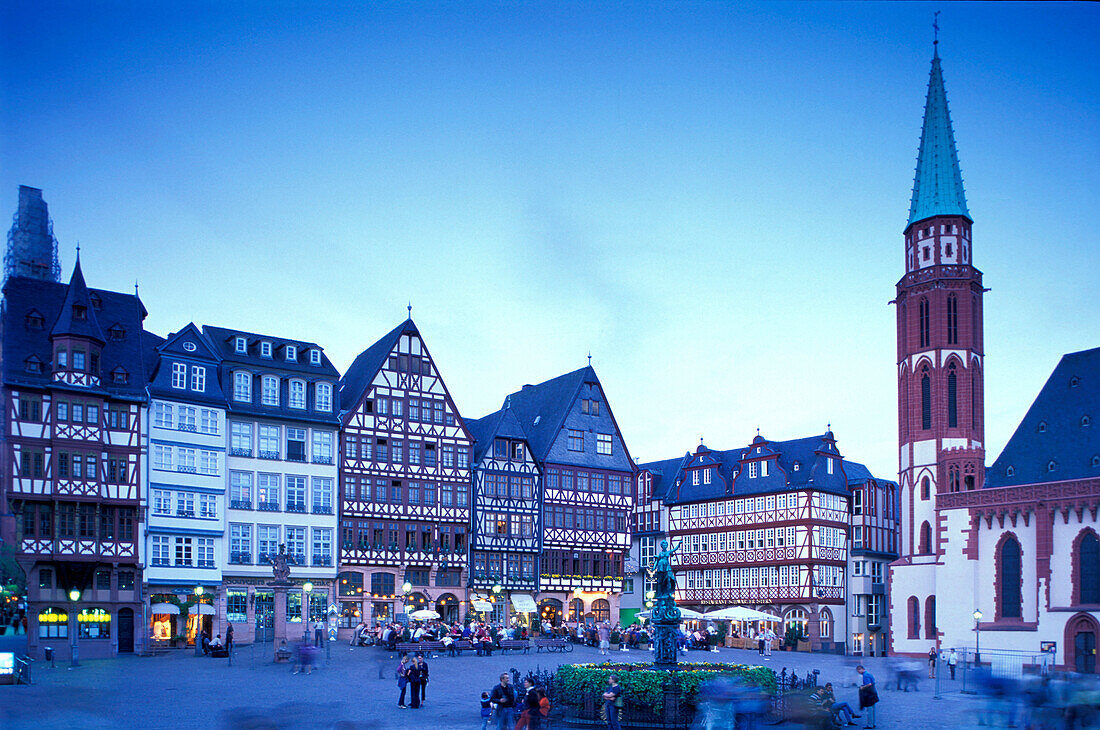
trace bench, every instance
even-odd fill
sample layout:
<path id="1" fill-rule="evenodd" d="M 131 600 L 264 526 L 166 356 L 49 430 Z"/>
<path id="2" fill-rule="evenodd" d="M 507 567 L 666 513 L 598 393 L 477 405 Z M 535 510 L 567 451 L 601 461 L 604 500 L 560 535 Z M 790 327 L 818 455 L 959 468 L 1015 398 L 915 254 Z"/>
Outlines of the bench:
<path id="1" fill-rule="evenodd" d="M 403 652 L 412 653 L 421 652 L 428 653 L 433 651 L 440 652 L 444 650 L 444 644 L 440 641 L 422 641 L 418 642 L 397 642 L 396 649 L 399 653 Z"/>
<path id="2" fill-rule="evenodd" d="M 515 651 L 521 651 L 525 654 L 529 653 L 530 644 L 530 640 L 514 640 L 504 639 L 499 642 L 499 647 L 502 653 L 510 650 Z"/>
<path id="3" fill-rule="evenodd" d="M 536 653 L 544 648 L 549 652 L 559 651 L 557 652 L 573 651 L 573 644 L 563 639 L 554 638 L 548 639 L 535 639 L 534 644 L 536 648 Z"/>

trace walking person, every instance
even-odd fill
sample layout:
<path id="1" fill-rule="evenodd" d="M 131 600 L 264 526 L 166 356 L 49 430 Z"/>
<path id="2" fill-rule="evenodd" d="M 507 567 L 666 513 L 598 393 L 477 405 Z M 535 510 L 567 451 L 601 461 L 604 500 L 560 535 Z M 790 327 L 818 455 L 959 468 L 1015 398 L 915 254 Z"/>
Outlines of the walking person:
<path id="1" fill-rule="evenodd" d="M 484 691 L 481 693 L 480 704 L 480 716 L 482 720 L 481 730 L 488 730 L 489 722 L 492 716 L 492 705 L 488 692 Z"/>
<path id="2" fill-rule="evenodd" d="M 320 648 L 323 646 L 324 634 L 324 627 L 321 621 L 316 621 L 314 627 L 314 644 L 315 648 Z"/>
<path id="3" fill-rule="evenodd" d="M 956 668 L 958 661 L 958 655 L 955 649 L 953 647 L 948 654 L 947 660 L 950 673 L 950 679 L 955 681 L 956 672 Z"/>
<path id="4" fill-rule="evenodd" d="M 866 718 L 864 728 L 868 729 L 876 727 L 876 706 L 879 699 L 873 675 L 860 664 L 856 669 L 861 678 L 859 690 L 859 702 L 861 710 L 866 710 L 865 714 Z"/>
<path id="5" fill-rule="evenodd" d="M 514 713 L 516 695 L 515 690 L 510 684 L 511 675 L 506 672 L 500 675 L 500 683 L 493 688 L 490 699 L 495 706 L 494 715 L 496 730 L 513 730 L 515 722 Z"/>
<path id="6" fill-rule="evenodd" d="M 928 650 L 928 679 L 935 679 L 937 656 L 937 652 L 934 646 Z"/>
<path id="7" fill-rule="evenodd" d="M 598 631 L 599 641 L 599 649 L 600 655 L 605 656 L 608 654 L 610 633 L 610 629 L 607 622 L 604 622 L 599 625 Z"/>
<path id="8" fill-rule="evenodd" d="M 408 681 L 407 676 L 408 659 L 407 654 L 402 653 L 399 664 L 395 672 L 398 686 L 400 693 L 398 707 L 403 709 L 407 708 L 405 701 Z"/>
<path id="9" fill-rule="evenodd" d="M 623 703 L 622 689 L 618 682 L 618 677 L 615 675 L 610 675 L 608 681 L 609 683 L 602 696 L 605 702 L 604 706 L 608 730 L 621 730 L 620 720 L 621 710 Z"/>
<path id="10" fill-rule="evenodd" d="M 227 629 L 225 643 L 227 653 L 231 653 L 233 648 L 234 640 L 233 630 L 233 626 L 231 623 L 227 623 Z"/>
<path id="11" fill-rule="evenodd" d="M 769 627 L 765 634 L 764 640 L 765 658 L 770 658 L 772 655 L 772 646 L 776 638 L 776 635 L 773 630 Z"/>
<path id="12" fill-rule="evenodd" d="M 406 676 L 411 696 L 411 700 L 410 709 L 420 709 L 421 705 L 421 700 L 423 672 L 419 657 L 414 657 L 412 661 L 406 668 Z"/>

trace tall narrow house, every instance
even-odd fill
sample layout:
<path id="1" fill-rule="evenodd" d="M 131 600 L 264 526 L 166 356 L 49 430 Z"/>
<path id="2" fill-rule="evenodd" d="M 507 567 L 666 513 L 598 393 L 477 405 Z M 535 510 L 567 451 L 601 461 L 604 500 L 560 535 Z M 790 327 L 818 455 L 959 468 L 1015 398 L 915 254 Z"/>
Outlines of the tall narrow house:
<path id="1" fill-rule="evenodd" d="M 465 616 L 465 591 L 469 525 L 472 440 L 447 389 L 436 362 L 428 350 L 413 320 L 408 318 L 360 354 L 341 379 L 339 397 L 342 431 L 339 595 L 342 627 L 352 627 L 361 619 L 374 623 L 423 608 L 433 609 L 450 621 Z"/>
<path id="2" fill-rule="evenodd" d="M 16 545 L 16 559 L 28 577 L 28 653 L 40 659 L 42 646 L 75 647 L 81 657 L 106 657 L 133 651 L 141 636 L 142 597 L 139 534 L 143 502 L 140 483 L 146 367 L 145 358 L 159 340 L 142 329 L 146 312 L 137 296 L 88 288 L 78 260 L 67 285 L 51 281 L 52 264 L 10 271 L 3 290 L 3 395 L 6 405 L 0 461 L 0 501 L 15 519 L 5 523 L 4 540 Z M 53 242 L 39 241 L 43 256 Z M 19 252 L 9 247 L 9 258 Z"/>

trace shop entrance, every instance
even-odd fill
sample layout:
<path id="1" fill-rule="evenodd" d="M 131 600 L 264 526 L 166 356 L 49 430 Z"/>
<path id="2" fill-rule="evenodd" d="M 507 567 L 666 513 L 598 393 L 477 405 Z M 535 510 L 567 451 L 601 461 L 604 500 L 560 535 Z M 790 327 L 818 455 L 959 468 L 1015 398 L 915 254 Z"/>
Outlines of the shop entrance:
<path id="1" fill-rule="evenodd" d="M 255 631 L 262 641 L 273 640 L 274 614 L 274 594 L 269 591 L 256 591 L 254 595 Z"/>
<path id="2" fill-rule="evenodd" d="M 134 611 L 130 608 L 120 608 L 117 614 L 118 634 L 118 649 L 120 653 L 133 653 L 134 649 Z"/>

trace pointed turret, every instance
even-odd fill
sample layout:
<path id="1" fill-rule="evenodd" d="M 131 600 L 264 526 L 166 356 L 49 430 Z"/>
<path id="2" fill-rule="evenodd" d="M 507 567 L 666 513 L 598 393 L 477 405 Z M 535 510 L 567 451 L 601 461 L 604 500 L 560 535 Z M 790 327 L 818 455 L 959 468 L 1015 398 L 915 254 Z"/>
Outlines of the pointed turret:
<path id="1" fill-rule="evenodd" d="M 56 322 L 51 332 L 51 338 L 68 336 L 86 338 L 97 342 L 102 345 L 106 340 L 97 320 L 93 303 L 84 279 L 78 257 L 68 288 L 66 298 Z"/>
<path id="2" fill-rule="evenodd" d="M 960 215 L 969 218 L 953 130 L 949 114 L 938 49 L 933 55 L 922 130 L 907 228 L 916 222 L 935 216 L 948 215 Z"/>

